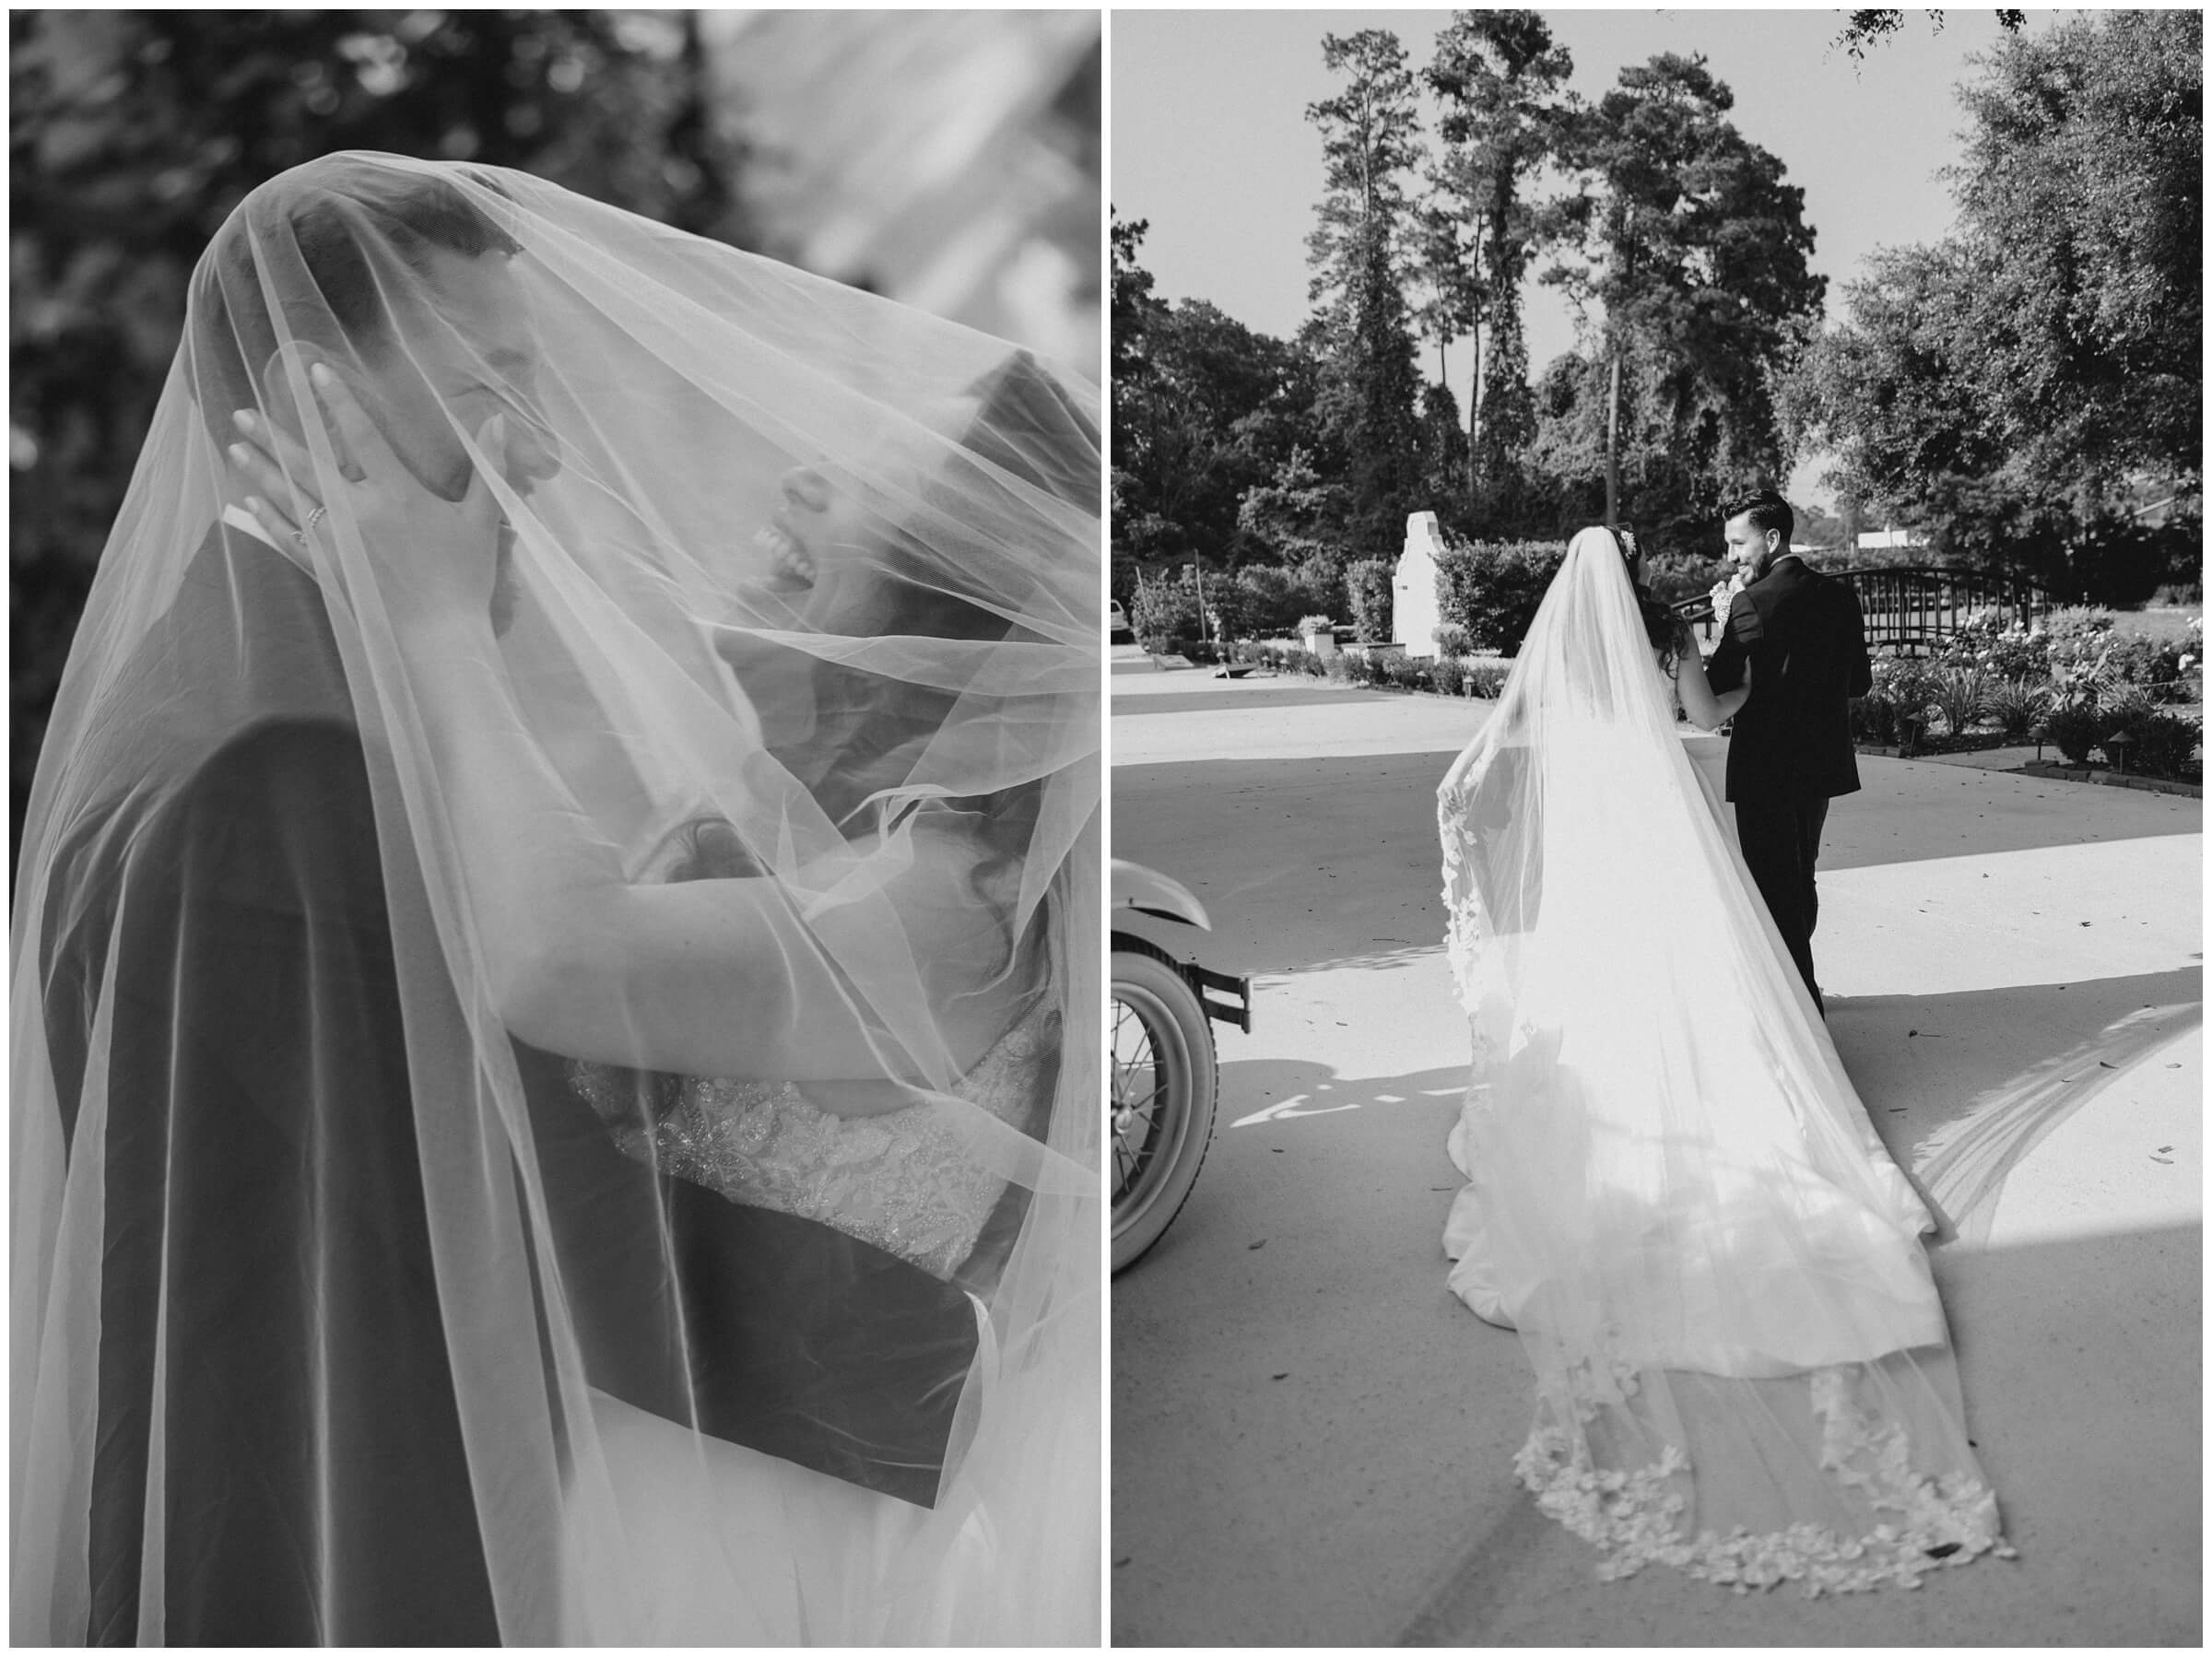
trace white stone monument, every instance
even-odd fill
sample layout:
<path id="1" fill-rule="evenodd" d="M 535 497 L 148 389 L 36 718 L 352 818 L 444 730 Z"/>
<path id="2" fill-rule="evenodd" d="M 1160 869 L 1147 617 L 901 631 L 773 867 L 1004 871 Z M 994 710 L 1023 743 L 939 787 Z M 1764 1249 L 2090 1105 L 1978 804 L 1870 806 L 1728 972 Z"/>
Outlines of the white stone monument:
<path id="1" fill-rule="evenodd" d="M 1440 654 L 1434 635 L 1441 620 L 1437 593 L 1437 557 L 1443 546 L 1435 512 L 1425 511 L 1409 514 L 1403 549 L 1394 573 L 1394 634 L 1409 657 L 1432 657 Z"/>

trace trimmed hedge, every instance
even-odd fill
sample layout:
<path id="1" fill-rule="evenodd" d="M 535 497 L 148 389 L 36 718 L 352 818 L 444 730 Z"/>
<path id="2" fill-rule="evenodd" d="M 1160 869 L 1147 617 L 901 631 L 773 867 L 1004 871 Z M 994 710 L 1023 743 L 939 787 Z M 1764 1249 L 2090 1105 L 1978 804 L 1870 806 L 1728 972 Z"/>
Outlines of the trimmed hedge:
<path id="1" fill-rule="evenodd" d="M 1545 593 L 1564 558 L 1566 547 L 1560 542 L 1461 542 L 1453 540 L 1437 559 L 1437 581 L 1441 626 L 1462 629 L 1472 648 L 1515 656 Z"/>
<path id="2" fill-rule="evenodd" d="M 1387 559 L 1361 559 L 1347 566 L 1344 580 L 1347 602 L 1359 639 L 1363 641 L 1388 641 L 1393 639 L 1394 562 Z"/>

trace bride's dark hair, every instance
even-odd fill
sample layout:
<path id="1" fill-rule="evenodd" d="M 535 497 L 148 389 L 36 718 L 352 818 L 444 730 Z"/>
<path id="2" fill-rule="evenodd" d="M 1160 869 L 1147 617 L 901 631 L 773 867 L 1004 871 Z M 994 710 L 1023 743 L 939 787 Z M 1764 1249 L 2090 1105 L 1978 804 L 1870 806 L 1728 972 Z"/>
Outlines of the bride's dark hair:
<path id="1" fill-rule="evenodd" d="M 816 719 L 808 734 L 771 750 L 849 835 L 873 827 L 867 802 L 908 780 L 929 741 L 952 714 L 962 692 L 910 684 L 841 664 L 818 660 L 811 671 Z M 968 389 L 978 408 L 960 447 L 1023 482 L 1069 503 L 1095 503 L 1100 484 L 1098 431 L 1032 357 L 1018 352 Z M 896 540 L 885 550 L 887 606 L 866 617 L 877 633 L 986 640 L 1007 639 L 1014 625 L 982 601 L 947 590 L 943 574 L 924 564 L 919 549 Z M 972 815 L 975 833 L 988 851 L 971 882 L 979 904 L 998 905 L 1005 874 L 1018 872 L 1036 828 L 1046 783 L 1037 779 L 974 798 L 944 800 L 941 806 Z M 712 816 L 684 824 L 664 847 L 667 882 L 742 876 L 760 872 L 732 824 Z M 679 1107 L 686 1076 L 575 1064 L 571 1072 L 651 1122 Z M 1029 1205 L 1028 1193 L 1010 1185 L 994 1209 L 962 1273 L 986 1283 L 1002 1263 Z M 1047 921 L 1042 907 L 1022 936 L 1007 935 L 1003 972 L 1034 972 L 1040 988 L 1045 973 L 1035 949 Z M 1040 1138 L 1053 1089 L 1047 1083 L 1022 1130 Z"/>
<path id="2" fill-rule="evenodd" d="M 261 215 L 281 210 L 306 280 L 288 302 L 282 324 L 334 351 L 378 358 L 392 346 L 385 288 L 390 278 L 373 264 L 370 245 L 388 249 L 426 276 L 430 255 L 442 252 L 467 257 L 518 253 L 521 245 L 454 184 L 437 175 L 377 166 L 371 159 L 341 153 L 306 163 L 262 187 Z M 253 200 L 210 243 L 192 278 L 193 300 L 206 320 L 191 352 L 190 383 L 206 422 L 221 444 L 232 441 L 231 410 L 258 406 L 260 369 L 277 349 L 280 319 L 271 315 L 268 276 L 257 259 L 254 238 L 245 232 L 257 205 Z M 471 181 L 502 196 L 507 192 L 491 177 Z"/>
<path id="3" fill-rule="evenodd" d="M 865 808 L 871 800 L 905 781 L 932 737 L 943 727 L 964 693 L 957 689 L 921 687 L 840 663 L 818 661 L 810 671 L 815 720 L 806 734 L 771 750 L 848 835 L 874 828 Z M 977 408 L 959 441 L 961 449 L 1021 482 L 1070 504 L 1094 504 L 1100 484 L 1098 431 L 1052 376 L 1028 353 L 1018 350 L 966 389 Z M 896 533 L 881 554 L 888 577 L 866 625 L 877 634 L 991 641 L 1009 638 L 1013 624 L 982 598 L 953 590 L 945 571 Z M 983 901 L 994 876 L 1019 863 L 1034 831 L 1045 785 L 1040 781 L 944 805 L 976 815 L 979 836 L 996 853 L 976 871 L 976 897 Z M 753 866 L 735 833 L 717 819 L 704 819 L 680 829 L 678 859 L 671 880 L 745 875 Z"/>
<path id="4" fill-rule="evenodd" d="M 1644 580 L 1641 549 L 1633 527 L 1624 523 L 1609 529 L 1624 560 L 1648 639 L 1659 655 L 1662 667 L 1671 675 L 1688 640 L 1688 629 L 1669 605 L 1658 598 Z"/>

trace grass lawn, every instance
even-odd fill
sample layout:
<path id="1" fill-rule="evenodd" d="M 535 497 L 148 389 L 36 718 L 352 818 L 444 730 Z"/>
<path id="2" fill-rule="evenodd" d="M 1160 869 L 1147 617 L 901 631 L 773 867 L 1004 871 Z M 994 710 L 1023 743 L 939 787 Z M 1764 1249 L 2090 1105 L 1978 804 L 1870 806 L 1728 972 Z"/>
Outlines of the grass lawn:
<path id="1" fill-rule="evenodd" d="M 2203 617 L 2204 606 L 2200 604 L 2173 605 L 2114 611 L 2114 634 L 2147 636 L 2158 640 L 2179 640 L 2185 635 L 2190 622 Z"/>

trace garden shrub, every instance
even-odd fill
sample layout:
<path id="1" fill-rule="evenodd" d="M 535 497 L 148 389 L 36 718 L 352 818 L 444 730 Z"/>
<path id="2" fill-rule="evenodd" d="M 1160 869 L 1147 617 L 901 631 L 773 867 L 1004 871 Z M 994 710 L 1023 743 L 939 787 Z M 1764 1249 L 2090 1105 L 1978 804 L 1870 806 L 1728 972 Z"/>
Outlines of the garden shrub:
<path id="1" fill-rule="evenodd" d="M 2124 734 L 2129 739 L 2124 747 L 2124 769 L 2133 773 L 2171 780 L 2201 780 L 2201 763 L 2195 758 L 2201 741 L 2201 728 L 2196 722 L 2162 710 L 2153 711 L 2126 723 L 2112 734 Z"/>
<path id="2" fill-rule="evenodd" d="M 1935 662 L 1937 666 L 1983 670 L 1995 679 L 2039 678 L 2049 671 L 2051 641 L 2047 633 L 2005 624 L 2003 612 L 1991 606 L 1970 617 L 1959 632 L 1948 639 Z"/>
<path id="3" fill-rule="evenodd" d="M 2153 639 L 2143 634 L 2113 635 L 2105 652 L 2106 670 L 2114 680 L 2142 687 L 2157 699 L 2167 701 L 2188 699 L 2189 688 L 2182 664 L 2187 654 L 2187 646 L 2181 640 Z"/>
<path id="4" fill-rule="evenodd" d="M 1347 565 L 1343 582 L 1358 638 L 1364 641 L 1386 641 L 1393 639 L 1394 563 L 1386 559 L 1362 559 Z"/>
<path id="5" fill-rule="evenodd" d="M 1404 688 L 1427 688 L 1432 681 L 1427 664 L 1401 652 L 1390 652 L 1383 655 L 1381 665 L 1383 676 L 1394 686 Z"/>
<path id="6" fill-rule="evenodd" d="M 1898 734 L 1898 713 L 1895 699 L 1878 686 L 1865 696 L 1854 699 L 1851 704 L 1851 727 L 1854 739 L 1878 746 L 1895 746 Z"/>
<path id="7" fill-rule="evenodd" d="M 1431 670 L 1431 681 L 1438 693 L 1453 696 L 1463 695 L 1466 676 L 1465 669 L 1456 656 L 1446 653 L 1436 658 Z"/>
<path id="8" fill-rule="evenodd" d="M 2045 718 L 2045 736 L 2069 765 L 2087 766 L 2091 750 L 2100 746 L 2107 733 L 2106 722 L 2092 701 L 2082 700 L 2053 707 Z"/>
<path id="9" fill-rule="evenodd" d="M 1494 699 L 1500 695 L 1510 674 L 1510 669 L 1501 664 L 1484 663 L 1469 663 L 1465 669 L 1465 684 L 1467 693 L 1484 699 Z"/>
<path id="10" fill-rule="evenodd" d="M 1924 726 L 1933 708 L 1937 683 L 1934 670 L 1915 659 L 1898 654 L 1892 650 L 1877 653 L 1873 659 L 1874 694 L 1885 699 L 1893 711 L 1895 739 L 1902 740 L 1913 727 Z"/>
<path id="11" fill-rule="evenodd" d="M 1187 568 L 1170 577 L 1163 574 L 1140 582 L 1130 610 L 1131 626 L 1148 651 L 1160 652 L 1176 637 L 1194 637 L 1202 632 L 1194 582 Z"/>
<path id="12" fill-rule="evenodd" d="M 1944 719 L 1947 731 L 1954 737 L 1965 735 L 1983 712 L 1988 694 L 1988 683 L 1981 668 L 1937 668 L 1931 676 L 1930 702 Z"/>
<path id="13" fill-rule="evenodd" d="M 1212 664 L 1227 659 L 1225 650 L 1209 640 L 1194 638 L 1179 638 L 1171 641 L 1169 653 L 1178 654 L 1197 664 Z"/>
<path id="14" fill-rule="evenodd" d="M 1259 605 L 1250 589 L 1233 576 L 1208 577 L 1205 586 L 1205 599 L 1214 633 L 1224 641 L 1252 637 L 1258 630 L 1254 621 Z"/>
<path id="15" fill-rule="evenodd" d="M 2005 679 L 1990 690 L 1985 711 L 2006 739 L 2018 742 L 2032 735 L 2049 703 L 2048 688 L 2027 676 Z"/>
<path id="16" fill-rule="evenodd" d="M 1437 559 L 1438 599 L 1443 624 L 1463 629 L 1472 648 L 1494 651 L 1510 657 L 1516 653 L 1545 593 L 1564 558 L 1565 547 L 1558 542 L 1461 542 L 1453 536 Z"/>
<path id="17" fill-rule="evenodd" d="M 1294 630 L 1299 618 L 1330 601 L 1327 594 L 1315 591 L 1294 571 L 1274 565 L 1253 565 L 1240 569 L 1233 578 L 1243 609 L 1246 625 L 1253 636 L 1283 635 Z"/>

